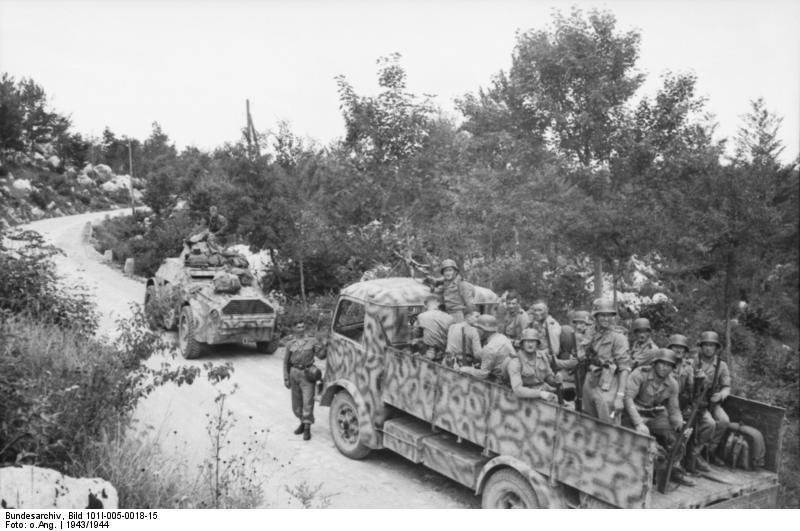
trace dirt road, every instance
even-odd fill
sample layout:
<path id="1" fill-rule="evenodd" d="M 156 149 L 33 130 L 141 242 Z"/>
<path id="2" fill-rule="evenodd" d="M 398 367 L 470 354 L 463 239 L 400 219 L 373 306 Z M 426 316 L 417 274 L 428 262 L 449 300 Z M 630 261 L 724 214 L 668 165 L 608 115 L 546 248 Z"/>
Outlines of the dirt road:
<path id="1" fill-rule="evenodd" d="M 247 448 L 261 459 L 255 466 L 257 479 L 262 482 L 265 507 L 298 506 L 298 501 L 286 492 L 286 487 L 292 488 L 304 482 L 312 486 L 323 484 L 314 504 L 319 503 L 322 495 L 329 495 L 331 508 L 458 508 L 479 506 L 479 501 L 471 491 L 440 475 L 386 451 L 375 452 L 363 461 L 354 461 L 344 457 L 335 449 L 328 430 L 328 408 L 317 406 L 312 441 L 305 442 L 292 433 L 298 422 L 291 412 L 288 393 L 282 382 L 282 349 L 272 356 L 258 354 L 254 349 L 243 346 L 221 348 L 196 361 L 177 359 L 152 359 L 151 363 L 197 364 L 230 361 L 234 367 L 232 382 L 225 384 L 221 389 L 229 392 L 234 384 L 238 387 L 226 400 L 235 420 L 225 446 L 236 455 L 245 455 Z M 92 213 L 38 221 L 26 226 L 41 233 L 67 254 L 57 260 L 59 270 L 69 282 L 82 282 L 94 289 L 101 316 L 101 333 L 113 334 L 115 318 L 128 315 L 129 302 L 142 302 L 144 288 L 141 282 L 127 278 L 119 271 L 101 263 L 99 254 L 84 243 L 83 232 L 85 225 L 121 211 Z M 203 463 L 211 447 L 206 427 L 219 390 L 204 380 L 187 387 L 170 385 L 158 390 L 140 405 L 135 416 L 143 426 L 152 426 L 164 450 L 187 462 L 193 468 Z"/>

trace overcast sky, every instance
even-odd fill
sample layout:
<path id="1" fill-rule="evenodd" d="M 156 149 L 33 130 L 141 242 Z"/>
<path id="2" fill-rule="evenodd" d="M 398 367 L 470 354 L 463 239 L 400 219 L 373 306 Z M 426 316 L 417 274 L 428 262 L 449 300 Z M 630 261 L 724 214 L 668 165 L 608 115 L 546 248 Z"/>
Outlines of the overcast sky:
<path id="1" fill-rule="evenodd" d="M 435 94 L 444 109 L 453 109 L 453 99 L 487 84 L 493 74 L 509 67 L 517 29 L 544 28 L 554 7 L 566 10 L 571 6 L 608 8 L 616 14 L 620 29 L 638 28 L 642 35 L 640 68 L 649 75 L 642 92 L 653 94 L 665 70 L 696 72 L 700 93 L 708 97 L 708 109 L 717 116 L 719 137 L 733 136 L 751 99 L 764 97 L 770 109 L 785 117 L 780 135 L 786 146 L 785 161 L 797 157 L 800 133 L 800 1 L 609 1 L 605 2 L 465 1 L 392 2 L 340 1 L 139 1 L 0 0 L 0 69 L 17 77 L 30 76 L 44 87 L 57 111 L 71 115 L 77 131 L 98 136 L 107 124 L 116 134 L 145 138 L 156 120 L 180 148 L 190 144 L 206 149 L 237 138 L 244 123 L 245 99 L 249 97 L 257 130 L 273 128 L 278 120 L 287 119 L 298 134 L 326 142 L 344 134 L 333 76 L 344 73 L 360 93 L 376 91 L 376 57 L 396 51 L 402 53 L 411 91 Z"/>

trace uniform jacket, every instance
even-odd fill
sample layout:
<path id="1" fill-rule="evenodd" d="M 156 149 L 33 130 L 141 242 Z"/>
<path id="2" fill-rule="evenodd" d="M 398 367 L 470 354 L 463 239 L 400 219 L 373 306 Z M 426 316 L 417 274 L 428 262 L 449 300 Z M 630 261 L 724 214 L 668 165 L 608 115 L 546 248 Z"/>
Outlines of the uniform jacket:
<path id="1" fill-rule="evenodd" d="M 546 345 L 550 354 L 555 357 L 558 357 L 560 350 L 560 344 L 561 326 L 555 319 L 548 315 L 543 322 L 537 322 L 531 318 L 529 327 L 533 328 L 539 331 L 542 336 L 544 344 Z"/>
<path id="2" fill-rule="evenodd" d="M 226 227 L 227 223 L 226 219 L 222 215 L 216 214 L 218 215 L 210 215 L 206 218 L 206 222 L 209 232 L 215 234 L 220 232 Z"/>
<path id="3" fill-rule="evenodd" d="M 687 407 L 692 399 L 694 391 L 694 371 L 691 361 L 684 360 L 681 364 L 676 367 L 673 376 L 677 381 L 679 389 L 679 401 L 681 408 Z"/>
<path id="4" fill-rule="evenodd" d="M 504 308 L 499 311 L 502 315 L 502 325 L 499 330 L 513 341 L 518 340 L 523 330 L 530 325 L 530 319 L 528 315 L 524 310 L 520 309 L 513 315 L 506 309 Z"/>
<path id="5" fill-rule="evenodd" d="M 453 317 L 446 313 L 439 310 L 429 310 L 421 313 L 417 316 L 416 327 L 422 329 L 422 333 L 423 343 L 428 346 L 444 350 L 448 339 L 448 330 L 453 321 Z"/>
<path id="6" fill-rule="evenodd" d="M 650 365 L 654 356 L 659 348 L 651 338 L 644 343 L 634 342 L 631 346 L 630 353 L 634 367 Z"/>
<path id="7" fill-rule="evenodd" d="M 315 357 L 323 360 L 326 356 L 324 345 L 312 336 L 304 336 L 306 337 L 292 339 L 286 346 L 286 352 L 284 358 L 284 379 L 288 379 L 291 367 L 304 368 L 313 364 Z"/>
<path id="8" fill-rule="evenodd" d="M 635 369 L 628 378 L 624 398 L 626 410 L 634 425 L 642 423 L 642 418 L 637 408 L 648 409 L 660 406 L 665 406 L 672 428 L 678 428 L 683 421 L 678 401 L 678 384 L 670 372 L 665 379 L 659 379 L 651 366 L 643 366 Z"/>
<path id="9" fill-rule="evenodd" d="M 452 312 L 461 311 L 465 313 L 474 310 L 474 290 L 470 284 L 464 281 L 460 275 L 456 275 L 451 281 L 444 281 L 437 291 L 440 296 L 446 312 Z"/>
<path id="10" fill-rule="evenodd" d="M 603 370 L 600 381 L 601 386 L 610 383 L 615 374 L 618 372 L 631 369 L 631 361 L 627 336 L 622 330 L 616 327 L 612 327 L 604 331 L 597 329 L 594 330 L 593 334 L 585 339 L 585 349 L 588 356 L 596 358 L 609 366 Z"/>
<path id="11" fill-rule="evenodd" d="M 519 397 L 534 397 L 538 396 L 537 390 L 554 391 L 552 385 L 556 385 L 555 376 L 550 365 L 549 356 L 546 350 L 538 350 L 534 355 L 533 360 L 529 359 L 527 354 L 523 352 L 518 352 L 516 357 L 509 360 L 507 366 L 508 377 L 514 394 Z"/>
<path id="12" fill-rule="evenodd" d="M 484 379 L 492 376 L 501 381 L 505 381 L 507 376 L 506 369 L 509 358 L 514 357 L 516 353 L 512 343 L 505 335 L 496 332 L 490 336 L 480 352 L 481 366 L 477 369 L 469 367 L 462 367 L 460 371 Z"/>
<path id="13" fill-rule="evenodd" d="M 712 385 L 711 380 L 714 376 L 716 360 L 716 356 L 707 362 L 703 360 L 702 355 L 698 355 L 698 358 L 694 361 L 695 379 L 699 371 L 705 375 L 707 390 Z M 731 386 L 732 381 L 729 369 L 725 361 L 720 361 L 720 365 L 716 381 L 710 391 L 712 394 L 718 392 L 723 388 Z"/>
<path id="14" fill-rule="evenodd" d="M 480 336 L 478 330 L 464 321 L 451 325 L 448 331 L 447 340 L 446 353 L 454 355 L 459 355 L 463 354 L 477 358 L 481 350 Z"/>

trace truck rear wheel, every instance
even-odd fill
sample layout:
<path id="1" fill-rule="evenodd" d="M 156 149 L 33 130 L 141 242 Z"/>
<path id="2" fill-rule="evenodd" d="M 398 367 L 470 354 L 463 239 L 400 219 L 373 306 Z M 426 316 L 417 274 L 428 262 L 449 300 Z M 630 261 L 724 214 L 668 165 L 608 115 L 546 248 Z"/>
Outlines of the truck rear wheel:
<path id="1" fill-rule="evenodd" d="M 528 480 L 518 472 L 510 468 L 503 468 L 491 474 L 484 488 L 482 498 L 482 508 L 503 509 L 524 509 L 541 508 L 535 491 Z"/>
<path id="2" fill-rule="evenodd" d="M 329 423 L 332 438 L 338 450 L 344 455 L 352 459 L 362 459 L 370 453 L 370 449 L 360 441 L 359 419 L 356 405 L 350 394 L 345 391 L 339 391 L 334 397 L 330 406 Z"/>
<path id="3" fill-rule="evenodd" d="M 183 307 L 180 314 L 178 335 L 180 351 L 184 358 L 189 359 L 195 359 L 199 357 L 205 349 L 206 345 L 200 342 L 195 339 L 195 325 L 192 312 L 191 307 L 188 305 Z"/>
<path id="4" fill-rule="evenodd" d="M 271 340 L 264 342 L 256 342 L 256 349 L 258 352 L 270 355 L 275 353 L 279 346 L 279 339 L 276 337 Z"/>

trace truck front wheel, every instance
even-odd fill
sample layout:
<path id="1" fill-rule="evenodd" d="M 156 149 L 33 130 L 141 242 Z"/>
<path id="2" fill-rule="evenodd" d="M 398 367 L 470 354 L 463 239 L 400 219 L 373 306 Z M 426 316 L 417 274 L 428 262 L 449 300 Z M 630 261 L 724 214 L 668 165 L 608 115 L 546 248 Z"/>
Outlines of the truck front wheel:
<path id="1" fill-rule="evenodd" d="M 522 509 L 541 508 L 535 491 L 528 480 L 515 470 L 508 468 L 503 468 L 491 474 L 484 488 L 482 498 L 482 508 L 501 509 Z"/>
<path id="2" fill-rule="evenodd" d="M 329 421 L 331 435 L 338 450 L 344 455 L 353 459 L 362 459 L 370 453 L 370 449 L 360 441 L 359 419 L 356 405 L 350 394 L 345 391 L 339 391 L 334 397 L 330 406 Z"/>

